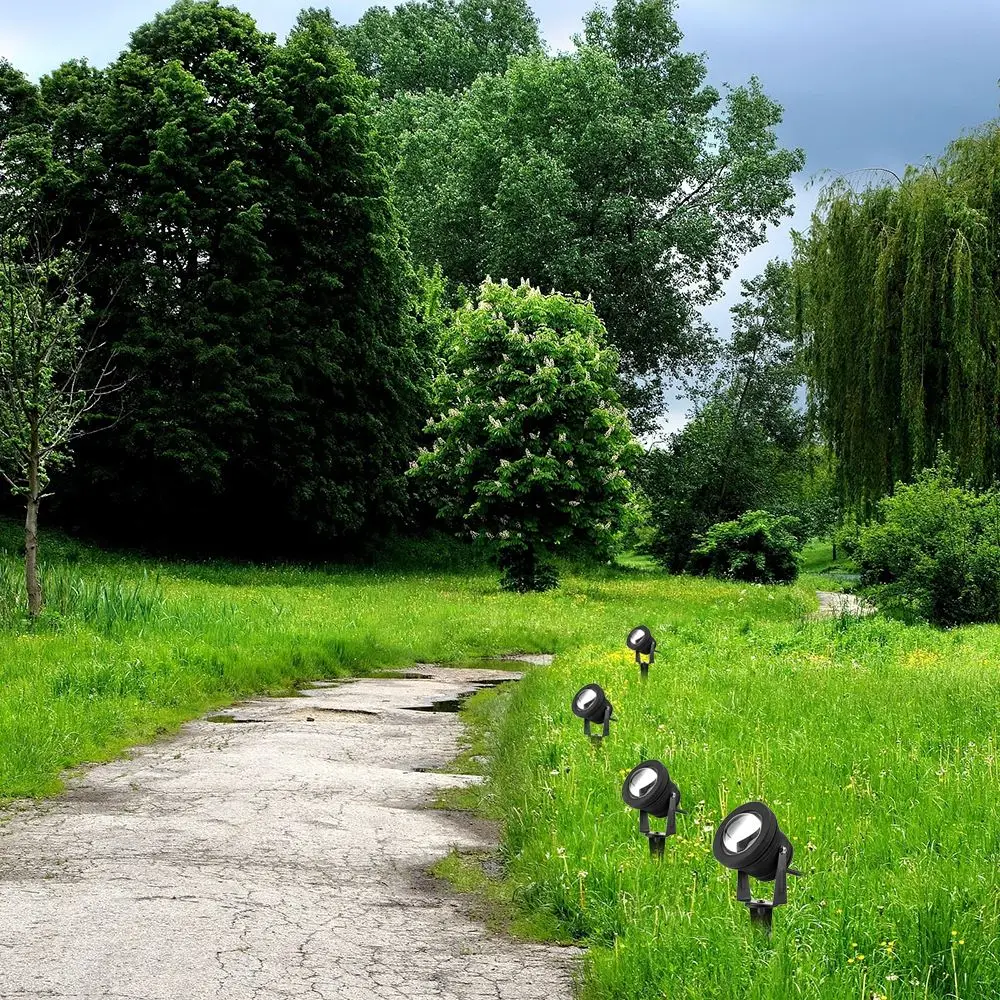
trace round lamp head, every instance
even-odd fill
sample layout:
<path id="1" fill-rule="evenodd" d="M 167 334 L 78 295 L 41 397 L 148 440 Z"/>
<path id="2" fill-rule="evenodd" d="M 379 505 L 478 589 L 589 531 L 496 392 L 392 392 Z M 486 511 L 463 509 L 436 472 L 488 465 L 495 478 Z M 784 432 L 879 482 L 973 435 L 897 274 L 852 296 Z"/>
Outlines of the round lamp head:
<path id="1" fill-rule="evenodd" d="M 680 791 L 677 785 L 673 783 L 664 764 L 657 760 L 649 760 L 641 763 L 632 769 L 626 777 L 623 785 L 622 796 L 625 803 L 632 808 L 643 811 L 660 818 L 666 816 L 672 794 L 676 793 L 678 803 L 680 799 Z"/>
<path id="2" fill-rule="evenodd" d="M 572 703 L 572 711 L 577 717 L 594 722 L 603 722 L 606 708 L 610 705 L 607 698 L 600 685 L 593 684 L 583 687 L 574 697 Z"/>
<path id="3" fill-rule="evenodd" d="M 737 808 L 726 817 L 717 829 L 713 844 L 713 853 L 718 862 L 726 867 L 745 872 L 763 881 L 772 881 L 775 877 L 781 847 L 787 847 L 787 860 L 791 861 L 793 851 L 792 846 L 779 827 L 774 813 L 762 802 L 751 802 Z"/>
<path id="4" fill-rule="evenodd" d="M 650 631 L 645 625 L 640 625 L 630 631 L 626 639 L 628 648 L 643 655 L 648 655 L 653 649 L 654 641 Z"/>

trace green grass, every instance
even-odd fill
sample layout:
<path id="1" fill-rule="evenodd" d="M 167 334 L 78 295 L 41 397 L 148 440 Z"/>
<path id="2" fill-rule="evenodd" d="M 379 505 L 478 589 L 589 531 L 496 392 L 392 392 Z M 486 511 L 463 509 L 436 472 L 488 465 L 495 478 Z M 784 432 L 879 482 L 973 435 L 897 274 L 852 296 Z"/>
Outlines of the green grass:
<path id="1" fill-rule="evenodd" d="M 813 540 L 805 545 L 800 556 L 800 578 L 802 583 L 815 589 L 830 591 L 842 591 L 851 587 L 857 582 L 858 569 L 851 559 L 842 556 L 834 561 L 832 543 L 828 541 Z"/>
<path id="2" fill-rule="evenodd" d="M 568 576 L 558 592 L 523 597 L 499 593 L 495 572 L 478 564 L 452 571 L 419 569 L 415 558 L 401 568 L 361 569 L 232 566 L 227 564 L 158 564 L 101 552 L 51 535 L 42 538 L 43 583 L 53 602 L 36 625 L 26 625 L 20 588 L 17 526 L 0 523 L 0 738 L 0 800 L 57 792 L 62 772 L 81 763 L 108 760 L 127 747 L 173 729 L 189 718 L 258 693 L 285 694 L 307 679 L 336 677 L 410 665 L 416 660 L 449 662 L 516 651 L 560 651 L 601 635 L 610 645 L 619 641 L 627 606 L 672 586 L 659 574 L 606 567 Z M 718 584 L 684 583 L 704 595 L 720 592 Z"/>
<path id="3" fill-rule="evenodd" d="M 687 590 L 650 601 L 634 594 L 630 611 L 651 627 L 661 644 L 645 686 L 627 651 L 598 637 L 525 679 L 493 741 L 495 757 L 484 805 L 505 824 L 504 852 L 516 896 L 530 911 L 551 916 L 564 933 L 591 944 L 583 997 L 628 1000 L 699 998 L 994 998 L 1000 995 L 1000 835 L 999 630 L 983 627 L 947 633 L 885 621 L 804 622 L 781 593 L 726 587 L 713 596 L 673 582 Z M 793 843 L 804 878 L 790 880 L 789 905 L 777 911 L 770 944 L 752 933 L 747 913 L 735 900 L 735 876 L 714 862 L 710 842 L 721 818 L 740 803 L 759 798 L 770 804 Z M 661 862 L 652 861 L 636 820 L 619 796 L 627 770 L 650 756 L 665 761 L 688 809 Z M 574 691 L 592 681 L 605 687 L 619 720 L 601 747 L 591 746 L 569 708 Z"/>
<path id="4" fill-rule="evenodd" d="M 153 564 L 62 542 L 43 548 L 54 607 L 31 629 L 21 619 L 14 555 L 0 559 L 0 773 L 0 797 L 47 794 L 58 788 L 63 769 L 114 755 L 207 710 L 259 692 L 288 693 L 303 680 L 521 650 L 557 652 L 554 667 L 535 670 L 509 693 L 471 700 L 482 724 L 470 735 L 469 759 L 488 746 L 493 758 L 479 804 L 502 822 L 506 880 L 492 890 L 522 925 L 590 944 L 583 989 L 586 1000 L 853 998 L 983 1000 L 1000 998 L 1000 777 L 997 763 L 1000 629 L 985 626 L 945 632 L 880 619 L 808 622 L 815 573 L 786 588 L 733 585 L 619 566 L 572 571 L 554 593 L 521 597 L 499 593 L 494 573 L 480 566 L 423 568 L 416 557 L 401 568 L 319 569 Z M 795 864 L 808 873 L 792 883 L 770 944 L 752 934 L 746 912 L 734 901 L 734 878 L 711 858 L 711 834 L 726 811 L 756 796 L 770 803 L 796 848 Z M 661 863 L 653 861 L 619 792 L 626 771 L 648 755 L 662 758 L 681 787 L 687 809 Z M 568 707 L 572 693 L 589 681 L 604 686 L 619 717 L 603 746 L 590 745 Z M 657 661 L 645 686 L 622 640 L 628 627 L 649 624 L 659 640 Z M 0 549 L 16 550 L 17 532 L 0 533 Z"/>

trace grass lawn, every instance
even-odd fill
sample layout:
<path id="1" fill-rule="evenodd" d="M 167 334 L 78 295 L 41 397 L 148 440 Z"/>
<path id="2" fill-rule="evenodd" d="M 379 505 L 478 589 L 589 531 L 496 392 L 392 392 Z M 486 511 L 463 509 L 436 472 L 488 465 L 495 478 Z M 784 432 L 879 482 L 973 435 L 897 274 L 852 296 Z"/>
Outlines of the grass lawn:
<path id="1" fill-rule="evenodd" d="M 523 597 L 499 594 L 492 571 L 471 568 L 319 571 L 151 563 L 102 555 L 84 547 L 47 541 L 49 612 L 33 632 L 20 627 L 10 606 L 19 584 L 14 556 L 0 558 L 0 797 L 44 794 L 57 788 L 63 768 L 105 758 L 209 709 L 255 692 L 289 692 L 304 679 L 519 650 L 557 652 L 556 662 L 513 688 L 485 734 L 495 756 L 481 805 L 504 822 L 503 847 L 509 875 L 506 893 L 532 926 L 589 943 L 584 994 L 588 998 L 963 998 L 1000 998 L 1000 834 L 997 763 L 1000 630 L 987 626 L 944 632 L 879 619 L 810 622 L 815 575 L 787 588 L 750 587 L 666 576 L 639 565 L 569 574 L 557 592 Z M 807 877 L 790 881 L 789 905 L 777 911 L 770 944 L 752 933 L 746 911 L 734 901 L 735 876 L 717 866 L 710 852 L 714 827 L 730 808 L 759 796 L 776 811 Z M 667 762 L 688 809 L 661 862 L 654 862 L 619 794 L 625 773 L 646 756 Z M 619 720 L 603 747 L 591 746 L 568 705 L 576 689 L 593 681 L 606 688 Z M 645 686 L 624 644 L 625 631 L 642 621 L 659 639 L 656 663 Z M 19 539 L 12 529 L 0 535 L 0 547 L 14 553 Z"/>
<path id="2" fill-rule="evenodd" d="M 693 581 L 663 581 L 656 603 L 634 602 L 630 621 L 649 624 L 661 645 L 645 686 L 627 650 L 599 635 L 559 657 L 551 670 L 533 672 L 511 695 L 511 707 L 494 737 L 496 755 L 484 806 L 505 822 L 504 848 L 517 899 L 563 934 L 591 943 L 585 998 L 860 998 L 994 998 L 1000 996 L 1000 831 L 998 733 L 1000 630 L 991 626 L 945 632 L 881 620 L 805 622 L 787 593 L 731 586 L 708 591 Z M 794 863 L 807 877 L 790 880 L 789 905 L 777 911 L 770 945 L 751 931 L 747 912 L 735 900 L 735 874 L 721 868 L 711 856 L 712 837 L 720 820 L 737 805 L 757 798 L 769 803 L 795 847 Z M 661 862 L 651 861 L 634 812 L 621 803 L 621 785 L 628 770 L 649 756 L 665 761 L 688 809 Z M 574 691 L 592 681 L 605 687 L 619 720 L 602 746 L 591 746 L 569 707 Z"/>

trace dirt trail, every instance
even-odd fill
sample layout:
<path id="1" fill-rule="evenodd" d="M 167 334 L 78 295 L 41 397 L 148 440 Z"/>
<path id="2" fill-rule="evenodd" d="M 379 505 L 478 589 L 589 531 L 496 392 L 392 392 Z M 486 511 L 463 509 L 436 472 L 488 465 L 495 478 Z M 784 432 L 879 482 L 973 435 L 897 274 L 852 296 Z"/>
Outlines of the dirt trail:
<path id="1" fill-rule="evenodd" d="M 843 614 L 862 616 L 870 615 L 875 612 L 875 607 L 853 594 L 834 592 L 816 591 L 819 602 L 819 610 L 813 613 L 813 617 L 838 617 Z"/>
<path id="2" fill-rule="evenodd" d="M 6 1000 L 59 997 L 68 1000 L 261 1000 L 265 998 L 491 1000 L 569 1000 L 576 952 L 495 938 L 469 916 L 468 904 L 423 873 L 452 848 L 489 848 L 491 830 L 464 817 L 421 808 L 442 788 L 480 779 L 417 771 L 442 766 L 455 756 L 462 728 L 455 715 L 405 710 L 462 695 L 477 681 L 519 677 L 517 673 L 420 667 L 420 679 L 366 679 L 308 690 L 304 698 L 253 701 L 235 708 L 231 725 L 203 720 L 188 725 L 174 738 L 137 751 L 132 758 L 95 768 L 57 799 L 13 813 L 0 827 L 0 995 Z"/>

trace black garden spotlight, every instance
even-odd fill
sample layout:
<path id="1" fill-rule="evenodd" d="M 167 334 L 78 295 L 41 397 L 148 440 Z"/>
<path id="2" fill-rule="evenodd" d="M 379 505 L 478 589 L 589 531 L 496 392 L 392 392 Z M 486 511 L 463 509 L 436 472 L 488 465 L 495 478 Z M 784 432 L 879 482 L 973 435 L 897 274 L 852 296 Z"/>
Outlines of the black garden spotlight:
<path id="1" fill-rule="evenodd" d="M 640 625 L 630 631 L 626 639 L 628 647 L 635 651 L 635 658 L 640 667 L 641 678 L 645 679 L 648 675 L 648 668 L 655 660 L 656 641 L 646 626 Z M 644 656 L 649 658 L 644 661 Z"/>
<path id="2" fill-rule="evenodd" d="M 647 760 L 634 767 L 625 778 L 622 793 L 623 800 L 630 807 L 639 810 L 639 830 L 648 838 L 651 856 L 663 857 L 665 838 L 676 833 L 676 814 L 684 811 L 679 809 L 681 795 L 679 787 L 672 781 L 665 765 L 657 760 Z M 650 832 L 649 815 L 666 819 L 666 829 L 664 833 Z"/>
<path id="3" fill-rule="evenodd" d="M 793 846 L 779 828 L 775 814 L 762 802 L 755 801 L 744 804 L 730 813 L 720 825 L 714 837 L 713 852 L 716 860 L 724 866 L 737 871 L 737 899 L 748 907 L 752 922 L 770 933 L 774 907 L 787 903 L 787 874 L 801 875 L 802 873 L 789 867 L 793 853 Z M 751 898 L 749 876 L 762 881 L 775 881 L 774 893 L 771 901 Z"/>
<path id="4" fill-rule="evenodd" d="M 591 732 L 591 723 L 597 723 L 602 724 L 603 728 L 602 736 L 607 737 L 610 733 L 610 723 L 613 711 L 613 707 L 600 685 L 592 684 L 584 687 L 573 697 L 572 710 L 575 715 L 584 720 L 584 733 L 589 736 Z"/>

